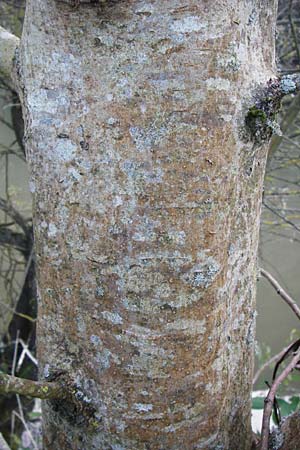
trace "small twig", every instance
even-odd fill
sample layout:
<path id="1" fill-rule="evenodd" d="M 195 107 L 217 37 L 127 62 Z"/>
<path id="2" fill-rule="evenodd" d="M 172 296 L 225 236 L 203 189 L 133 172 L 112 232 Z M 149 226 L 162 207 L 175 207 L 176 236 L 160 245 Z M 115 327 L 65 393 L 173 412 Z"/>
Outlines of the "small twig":
<path id="1" fill-rule="evenodd" d="M 37 445 L 29 428 L 27 423 L 26 422 L 24 415 L 22 404 L 19 395 L 17 395 L 17 402 L 18 404 L 19 414 L 15 411 L 16 416 L 17 416 L 22 423 L 33 445 L 34 449 L 35 450 L 39 450 Z"/>
<path id="2" fill-rule="evenodd" d="M 16 415 L 15 417 L 14 411 L 12 411 L 11 416 L 10 426 L 10 430 L 11 440 L 13 436 L 15 431 L 15 425 L 16 419 L 15 421 Z"/>
<path id="3" fill-rule="evenodd" d="M 28 434 L 29 438 L 33 445 L 34 449 L 35 450 L 39 450 L 37 446 L 30 430 L 25 420 L 24 415 L 23 416 L 18 413 L 19 412 L 13 411 L 13 415 L 18 418 L 24 427 L 26 431 Z"/>
<path id="4" fill-rule="evenodd" d="M 299 149 L 300 149 L 300 145 L 298 144 L 296 140 L 292 139 L 286 135 L 282 135 L 282 139 L 283 139 L 292 145 Z"/>
<path id="5" fill-rule="evenodd" d="M 11 373 L 13 377 L 15 374 L 16 364 L 17 356 L 17 352 L 19 341 L 19 330 L 17 330 L 16 341 L 15 339 L 14 350 L 13 359 Z"/>
<path id="6" fill-rule="evenodd" d="M 26 355 L 35 365 L 35 366 L 39 366 L 38 365 L 37 359 L 33 356 L 28 347 L 28 343 L 27 345 L 22 339 L 19 339 L 19 341 L 23 348 L 20 356 L 18 360 L 17 368 L 17 372 L 19 371 L 23 364 Z"/>
<path id="7" fill-rule="evenodd" d="M 23 230 L 26 237 L 31 238 L 30 232 L 30 228 L 27 225 L 25 220 L 21 214 L 6 200 L 2 198 L 0 198 L 0 209 L 12 219 L 13 219 L 18 226 Z"/>
<path id="8" fill-rule="evenodd" d="M 265 400 L 264 413 L 263 412 L 262 428 L 260 450 L 268 450 L 269 433 L 270 423 L 270 419 L 272 412 L 273 405 L 276 392 L 279 386 L 295 367 L 299 364 L 300 354 L 300 348 L 291 361 L 288 365 L 283 371 L 273 382 L 270 389 L 268 394 Z"/>
<path id="9" fill-rule="evenodd" d="M 300 228 L 295 224 L 291 221 L 287 219 L 287 218 L 280 214 L 274 209 L 264 202 L 263 203 L 264 207 L 268 209 L 270 211 L 275 215 L 281 219 L 286 223 L 288 224 L 293 228 L 299 232 L 300 232 Z M 276 177 L 272 177 L 275 179 L 276 179 Z M 293 183 L 291 184 L 295 184 L 297 183 Z"/>
<path id="10" fill-rule="evenodd" d="M 277 362 L 275 366 L 273 371 L 272 382 L 275 380 L 277 372 L 279 368 L 283 361 L 284 361 L 290 356 L 293 354 L 296 354 L 300 347 L 300 339 L 297 339 L 297 340 L 290 344 L 287 349 L 285 353 Z"/>
<path id="11" fill-rule="evenodd" d="M 26 314 L 22 313 L 16 312 L 14 308 L 12 308 L 9 306 L 4 302 L 0 300 L 0 305 L 4 307 L 5 309 L 10 311 L 17 316 L 25 319 L 33 323 L 34 323 L 38 320 L 36 318 L 32 318 L 32 317 Z"/>
<path id="12" fill-rule="evenodd" d="M 4 438 L 1 432 L 0 434 L 0 450 L 11 450 Z"/>
<path id="13" fill-rule="evenodd" d="M 288 348 L 289 347 L 286 347 L 267 361 L 258 369 L 253 378 L 253 385 L 257 382 L 259 378 L 266 368 L 268 367 L 275 362 L 279 361 L 282 356 L 284 355 Z"/>
<path id="14" fill-rule="evenodd" d="M 35 398 L 46 399 L 62 399 L 67 395 L 63 388 L 59 383 L 55 382 L 41 382 L 25 379 L 2 373 L 0 373 L 0 394 L 7 393 L 12 393 L 26 396 Z"/>
<path id="15" fill-rule="evenodd" d="M 288 17 L 291 29 L 295 47 L 298 61 L 298 66 L 300 63 L 300 50 L 298 42 L 296 28 L 294 23 L 292 11 L 293 9 L 293 1 L 295 0 L 290 0 L 289 6 L 289 10 Z"/>
<path id="16" fill-rule="evenodd" d="M 13 130 L 13 127 L 10 122 L 6 121 L 3 117 L 0 117 L 0 122 L 7 127 L 12 130 Z"/>
<path id="17" fill-rule="evenodd" d="M 280 285 L 276 280 L 269 272 L 262 268 L 260 268 L 260 271 L 261 275 L 265 277 L 275 289 L 278 295 L 280 295 L 283 300 L 288 304 L 300 321 L 300 309 L 296 302 L 295 301 Z"/>

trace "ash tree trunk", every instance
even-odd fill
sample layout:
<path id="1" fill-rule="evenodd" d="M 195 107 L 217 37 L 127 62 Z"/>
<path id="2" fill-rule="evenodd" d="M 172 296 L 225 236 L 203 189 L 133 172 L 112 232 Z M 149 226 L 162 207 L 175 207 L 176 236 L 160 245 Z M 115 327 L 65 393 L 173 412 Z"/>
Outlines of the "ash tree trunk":
<path id="1" fill-rule="evenodd" d="M 94 3 L 47 0 L 28 0 L 18 65 L 26 129 L 25 139 L 33 192 L 39 297 L 38 353 L 41 379 L 56 380 L 63 376 L 81 406 L 76 407 L 69 401 L 46 401 L 43 408 L 44 449 L 180 450 L 187 449 L 249 450 L 251 446 L 250 409 L 255 319 L 256 263 L 261 198 L 267 143 L 245 137 L 245 115 L 256 93 L 274 74 L 275 0 L 185 0 L 125 0 Z"/>

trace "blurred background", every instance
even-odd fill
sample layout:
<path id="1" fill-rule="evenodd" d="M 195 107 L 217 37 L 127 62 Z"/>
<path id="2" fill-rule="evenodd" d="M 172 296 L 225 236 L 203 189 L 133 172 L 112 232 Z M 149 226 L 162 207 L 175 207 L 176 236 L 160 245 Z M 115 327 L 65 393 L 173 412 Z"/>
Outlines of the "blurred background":
<path id="1" fill-rule="evenodd" d="M 37 362 L 35 358 L 35 328 L 36 306 L 35 277 L 30 192 L 23 142 L 23 124 L 19 100 L 16 94 L 10 90 L 5 80 L 0 77 L 0 371 L 32 379 L 37 377 Z M 285 97 L 279 120 L 282 135 L 276 135 L 272 139 L 265 180 L 258 265 L 269 272 L 294 300 L 299 302 L 300 292 L 300 94 Z M 266 389 L 265 380 L 271 381 L 274 364 L 266 364 L 292 342 L 300 337 L 299 321 L 266 278 L 258 277 L 256 370 L 267 367 L 261 374 L 257 373 L 254 390 Z M 41 449 L 40 434 L 40 402 L 13 395 L 0 397 L 0 449 L 2 436 L 12 449 Z M 300 72 L 300 0 L 286 0 L 279 2 L 277 30 L 277 63 L 279 75 Z M 20 37 L 24 13 L 24 0 L 0 0 L 0 24 Z M 291 376 L 281 388 L 280 395 L 298 399 L 293 405 L 299 408 L 300 378 L 297 372 Z"/>

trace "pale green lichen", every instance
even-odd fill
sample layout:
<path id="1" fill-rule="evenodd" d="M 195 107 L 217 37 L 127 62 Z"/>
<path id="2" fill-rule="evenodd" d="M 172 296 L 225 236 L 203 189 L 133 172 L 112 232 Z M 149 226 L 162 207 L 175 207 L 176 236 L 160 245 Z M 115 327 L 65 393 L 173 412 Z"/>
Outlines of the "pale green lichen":
<path id="1" fill-rule="evenodd" d="M 295 92 L 295 91 L 297 87 L 295 80 L 290 76 L 288 74 L 287 76 L 283 77 L 280 82 L 280 88 L 284 94 L 289 94 Z"/>

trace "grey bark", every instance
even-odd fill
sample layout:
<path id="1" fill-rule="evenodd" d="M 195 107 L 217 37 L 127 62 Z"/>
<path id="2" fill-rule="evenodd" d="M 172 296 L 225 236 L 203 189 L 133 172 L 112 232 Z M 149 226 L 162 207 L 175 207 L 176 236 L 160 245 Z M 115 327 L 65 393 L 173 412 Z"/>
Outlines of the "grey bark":
<path id="1" fill-rule="evenodd" d="M 267 145 L 243 141 L 244 118 L 255 94 L 274 74 L 274 36 L 276 12 L 276 0 L 227 0 L 221 1 L 137 0 L 109 2 L 105 5 L 82 4 L 75 8 L 55 0 L 28 0 L 20 53 L 20 72 L 26 132 L 26 148 L 31 174 L 31 188 L 34 196 L 35 230 L 39 292 L 39 357 L 41 378 L 56 379 L 62 370 L 75 387 L 74 395 L 84 403 L 81 411 L 59 402 L 45 402 L 43 410 L 45 449 L 112 449 L 116 450 L 197 449 L 249 450 L 251 445 L 250 418 L 255 318 L 256 261 L 262 186 Z"/>

